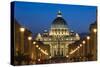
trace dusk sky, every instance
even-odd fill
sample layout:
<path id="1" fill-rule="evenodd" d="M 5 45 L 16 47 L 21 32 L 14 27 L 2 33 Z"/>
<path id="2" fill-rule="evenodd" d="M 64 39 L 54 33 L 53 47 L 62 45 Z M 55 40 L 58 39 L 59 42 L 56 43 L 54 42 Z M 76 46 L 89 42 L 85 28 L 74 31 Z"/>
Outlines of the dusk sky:
<path id="1" fill-rule="evenodd" d="M 53 4 L 39 3 L 23 2 L 15 2 L 15 18 L 20 24 L 26 28 L 27 28 L 34 33 L 35 31 L 35 33 L 42 32 L 45 30 L 49 30 L 53 21 L 57 16 L 57 12 L 60 10 L 62 13 L 63 18 L 66 20 L 66 24 L 67 23 L 69 28 L 75 32 L 81 33 L 88 32 L 89 32 L 89 26 L 90 24 L 95 22 L 96 20 L 96 6 L 87 6 L 71 5 Z"/>

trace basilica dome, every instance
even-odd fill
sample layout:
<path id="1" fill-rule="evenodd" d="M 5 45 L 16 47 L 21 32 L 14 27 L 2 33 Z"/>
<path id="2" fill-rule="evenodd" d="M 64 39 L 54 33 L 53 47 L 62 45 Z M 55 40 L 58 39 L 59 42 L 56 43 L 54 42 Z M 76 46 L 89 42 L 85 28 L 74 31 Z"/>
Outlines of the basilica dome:
<path id="1" fill-rule="evenodd" d="M 61 17 L 57 17 L 53 22 L 52 24 L 55 25 L 67 25 L 65 20 Z"/>
<path id="2" fill-rule="evenodd" d="M 54 21 L 52 23 L 49 35 L 58 35 L 56 36 L 60 35 L 59 36 L 65 35 L 69 35 L 69 29 L 67 24 L 65 20 L 64 20 L 60 11 L 59 10 L 56 18 L 55 20 L 54 18 Z"/>
<path id="3" fill-rule="evenodd" d="M 55 21 L 52 22 L 52 28 L 66 28 L 67 26 L 67 24 L 65 20 L 64 20 L 60 11 L 58 11 L 57 18 L 53 20 Z"/>

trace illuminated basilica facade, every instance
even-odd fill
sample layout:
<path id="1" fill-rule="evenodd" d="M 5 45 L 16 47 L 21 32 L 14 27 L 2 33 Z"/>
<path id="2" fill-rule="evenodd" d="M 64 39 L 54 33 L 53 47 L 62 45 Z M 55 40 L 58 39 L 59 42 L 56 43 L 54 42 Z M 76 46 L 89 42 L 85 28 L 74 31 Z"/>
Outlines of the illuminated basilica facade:
<path id="1" fill-rule="evenodd" d="M 68 25 L 64 19 L 63 20 L 62 14 L 59 10 L 56 18 L 52 23 L 51 27 L 49 31 L 45 30 L 44 33 L 40 34 L 41 33 L 38 33 L 35 39 L 38 41 L 42 41 L 45 45 L 49 45 L 50 47 L 50 57 L 53 58 L 51 57 L 61 56 L 66 57 L 67 56 L 69 52 L 68 49 L 68 45 L 75 42 L 76 41 L 80 39 L 79 35 L 68 28 Z"/>

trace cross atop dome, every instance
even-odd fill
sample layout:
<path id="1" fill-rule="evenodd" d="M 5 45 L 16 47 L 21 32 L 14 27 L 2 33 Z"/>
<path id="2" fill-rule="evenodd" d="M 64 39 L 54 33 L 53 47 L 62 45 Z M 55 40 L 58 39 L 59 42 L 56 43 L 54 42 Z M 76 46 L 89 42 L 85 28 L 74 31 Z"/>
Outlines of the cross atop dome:
<path id="1" fill-rule="evenodd" d="M 58 17 L 62 17 L 62 14 L 60 10 L 59 9 L 57 16 Z"/>
<path id="2" fill-rule="evenodd" d="M 58 12 L 59 13 L 61 13 L 60 9 Z"/>

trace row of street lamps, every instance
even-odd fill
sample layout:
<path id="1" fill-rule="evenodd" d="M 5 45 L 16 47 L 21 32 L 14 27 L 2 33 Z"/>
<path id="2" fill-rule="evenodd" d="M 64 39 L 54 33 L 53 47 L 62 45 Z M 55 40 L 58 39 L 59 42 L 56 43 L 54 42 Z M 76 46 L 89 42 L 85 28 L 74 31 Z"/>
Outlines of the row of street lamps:
<path id="1" fill-rule="evenodd" d="M 76 52 L 78 51 L 79 54 L 83 54 L 79 56 L 84 56 L 85 58 L 86 53 L 90 53 L 91 51 L 90 52 L 91 47 L 89 46 L 91 46 L 90 41 L 91 37 L 89 36 L 85 36 L 87 37 L 83 40 L 82 41 L 79 45 L 80 46 L 78 46 L 73 50 L 69 53 L 70 54 L 65 57 L 69 58 L 70 56 L 71 55 L 72 55 Z M 95 28 L 94 27 L 93 32 L 95 34 L 94 37 L 96 35 L 97 29 Z M 79 51 L 82 49 L 82 52 Z M 84 59 L 82 60 L 86 60 L 88 59 Z M 89 50 L 84 50 L 87 49 Z M 85 46 L 86 46 L 86 47 L 85 48 Z"/>
<path id="2" fill-rule="evenodd" d="M 28 54 L 30 55 L 31 59 L 35 59 L 36 55 L 35 56 L 35 52 L 34 54 L 31 46 L 31 44 L 33 44 L 35 49 L 35 46 L 40 52 L 46 55 L 49 55 L 46 50 L 44 50 L 40 47 L 38 47 L 40 46 L 36 44 L 36 41 L 34 41 L 32 42 L 32 36 L 28 36 L 27 38 L 29 42 L 29 46 L 28 44 L 29 48 L 29 52 L 28 50 L 29 53 Z M 24 33 L 26 29 L 23 27 L 20 28 L 21 36 L 21 48 L 20 52 L 24 55 L 25 54 L 24 51 Z M 39 62 L 40 60 L 40 58 L 36 58 Z M 33 56 L 34 56 L 34 57 L 33 58 Z"/>
<path id="3" fill-rule="evenodd" d="M 74 50 L 69 53 L 69 55 L 66 56 L 68 58 L 70 57 L 70 55 L 74 54 L 77 51 L 79 52 L 81 48 L 82 49 L 82 52 L 78 54 L 82 54 L 83 57 L 86 54 L 85 50 L 86 51 L 85 48 L 87 49 L 89 49 L 87 50 L 87 53 L 90 53 L 91 51 L 90 50 L 91 49 L 90 46 L 92 45 L 90 43 L 91 36 L 86 36 L 86 38 L 84 40 L 82 40 L 82 42 L 79 44 L 80 45 L 75 48 Z M 33 59 L 35 56 L 34 56 L 34 53 L 30 51 L 34 51 L 32 50 L 31 44 L 34 44 L 35 46 L 34 47 L 38 48 L 40 50 L 40 52 L 42 52 L 43 54 L 45 54 L 45 55 L 50 55 L 44 50 L 41 47 L 39 47 L 39 45 L 36 45 L 36 41 L 34 41 L 32 42 L 32 36 L 29 36 L 27 38 L 29 42 L 29 45 L 28 46 L 29 46 L 29 54 L 31 57 Z M 24 54 L 24 33 L 26 29 L 23 27 L 20 28 L 20 32 L 21 32 L 21 50 L 20 50 L 22 54 Z M 93 32 L 96 35 L 97 32 L 97 29 L 95 28 L 92 30 Z M 38 61 L 40 61 L 40 58 L 39 59 L 37 58 L 36 59 L 38 59 Z M 51 58 L 51 56 L 48 57 Z M 85 46 L 87 46 L 85 47 Z M 87 43 L 87 44 L 86 44 Z M 89 50 L 89 51 L 88 51 Z M 34 56 L 34 57 L 33 56 Z"/>
<path id="4" fill-rule="evenodd" d="M 36 49 L 37 47 L 43 54 L 48 55 L 48 54 L 45 49 L 44 51 L 41 47 L 38 46 L 40 45 L 36 45 Z M 36 43 L 37 42 L 33 42 L 34 46 Z"/>

